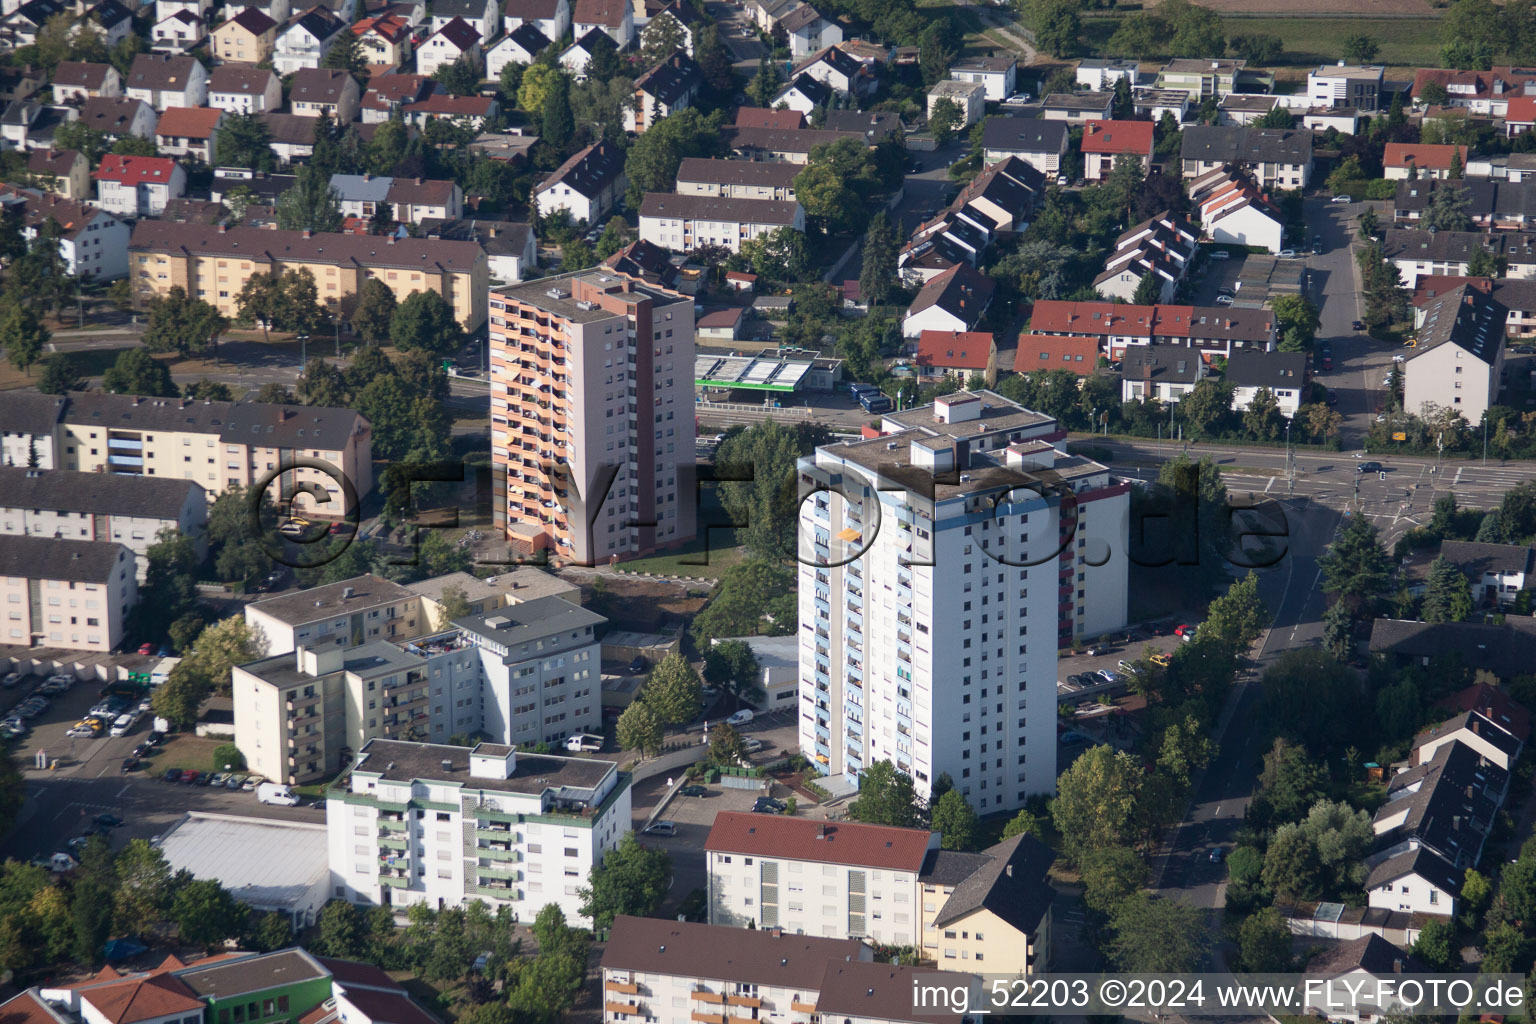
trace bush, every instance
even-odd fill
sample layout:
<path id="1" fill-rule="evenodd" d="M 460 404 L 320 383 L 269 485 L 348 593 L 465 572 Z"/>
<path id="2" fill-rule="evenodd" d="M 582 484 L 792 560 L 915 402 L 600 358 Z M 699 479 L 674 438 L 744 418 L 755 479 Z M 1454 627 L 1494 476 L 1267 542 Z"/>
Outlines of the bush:
<path id="1" fill-rule="evenodd" d="M 247 766 L 246 760 L 237 746 L 232 743 L 225 743 L 215 748 L 212 759 L 214 771 L 237 770 L 245 770 Z"/>

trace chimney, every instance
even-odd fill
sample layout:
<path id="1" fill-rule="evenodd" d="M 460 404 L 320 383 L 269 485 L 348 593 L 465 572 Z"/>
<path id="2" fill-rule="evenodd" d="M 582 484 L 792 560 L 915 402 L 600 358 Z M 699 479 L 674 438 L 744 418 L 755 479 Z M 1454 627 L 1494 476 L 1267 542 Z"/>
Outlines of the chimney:
<path id="1" fill-rule="evenodd" d="M 302 232 L 302 236 L 305 240 L 311 238 L 312 234 L 311 230 L 309 228 L 305 228 Z"/>
<path id="2" fill-rule="evenodd" d="M 220 235 L 226 233 L 226 225 L 222 222 L 217 225 L 217 230 Z"/>
<path id="3" fill-rule="evenodd" d="M 419 186 L 423 185 L 424 179 L 418 176 L 415 180 L 415 185 Z"/>
<path id="4" fill-rule="evenodd" d="M 1011 879 L 1013 876 L 1013 865 L 1011 862 L 1006 865 L 1005 870 L 1006 876 Z"/>
<path id="5" fill-rule="evenodd" d="M 388 245 L 395 245 L 395 237 L 392 233 L 387 236 L 386 243 Z"/>
<path id="6" fill-rule="evenodd" d="M 1393 961 L 1393 973 L 1403 973 L 1403 962 L 1401 958 L 1395 958 Z"/>

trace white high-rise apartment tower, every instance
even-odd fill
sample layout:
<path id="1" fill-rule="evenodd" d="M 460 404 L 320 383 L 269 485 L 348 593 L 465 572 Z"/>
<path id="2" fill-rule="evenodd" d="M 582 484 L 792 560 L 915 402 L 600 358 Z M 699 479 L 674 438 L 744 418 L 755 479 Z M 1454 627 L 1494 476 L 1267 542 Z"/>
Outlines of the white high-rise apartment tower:
<path id="1" fill-rule="evenodd" d="M 943 772 L 981 814 L 1017 808 L 1032 794 L 1055 792 L 1057 650 L 1076 636 L 1124 627 L 1129 486 L 1114 482 L 1105 466 L 1054 448 L 1058 423 L 987 390 L 942 396 L 934 405 L 885 416 L 880 438 L 822 447 L 799 463 L 802 493 L 820 489 L 800 505 L 800 747 L 825 773 L 855 775 L 883 759 L 911 775 L 923 795 Z"/>

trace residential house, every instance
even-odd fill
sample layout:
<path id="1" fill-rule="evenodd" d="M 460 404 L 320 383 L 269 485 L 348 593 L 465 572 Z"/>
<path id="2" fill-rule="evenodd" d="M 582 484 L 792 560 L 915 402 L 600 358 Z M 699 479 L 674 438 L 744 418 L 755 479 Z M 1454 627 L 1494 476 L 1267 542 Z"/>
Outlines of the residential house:
<path id="1" fill-rule="evenodd" d="M 977 327 L 991 302 L 996 287 L 992 280 L 965 263 L 960 263 L 927 281 L 915 297 L 903 319 L 902 336 L 909 339 L 919 338 L 925 330 L 954 331 L 970 331 Z"/>
<path id="2" fill-rule="evenodd" d="M 985 88 L 985 100 L 993 102 L 1000 102 L 1014 95 L 1017 82 L 1017 58 L 1011 55 L 985 56 L 963 57 L 952 63 L 949 68 L 949 78 L 956 80 L 983 84 Z"/>
<path id="3" fill-rule="evenodd" d="M 646 241 L 637 239 L 619 250 L 605 260 L 602 265 L 634 279 L 672 290 L 679 290 L 680 267 L 672 255 L 660 247 Z M 751 277 L 755 282 L 755 275 L 741 275 L 737 272 L 727 271 L 725 275 L 726 286 L 738 291 L 751 291 L 750 287 L 742 288 L 735 278 L 742 276 Z"/>
<path id="4" fill-rule="evenodd" d="M 534 23 L 524 23 L 509 31 L 503 38 L 487 51 L 487 74 L 490 79 L 499 81 L 502 70 L 509 64 L 527 65 L 532 63 L 535 57 L 553 43 Z"/>
<path id="5" fill-rule="evenodd" d="M 434 33 L 439 32 L 455 19 L 464 21 L 474 30 L 479 40 L 489 40 L 498 35 L 502 28 L 502 20 L 497 0 L 432 0 L 430 30 Z"/>
<path id="6" fill-rule="evenodd" d="M 523 24 L 531 24 L 551 40 L 559 40 L 569 31 L 571 24 L 571 12 L 569 0 L 506 0 L 503 10 L 503 28 L 509 32 Z"/>
<path id="7" fill-rule="evenodd" d="M 349 26 L 323 7 L 316 6 L 310 8 L 289 22 L 279 31 L 272 61 L 275 70 L 282 76 L 287 76 L 305 68 L 319 68 L 323 58 L 341 32 L 348 30 Z"/>
<path id="8" fill-rule="evenodd" d="M 1114 361 L 1139 347 L 1165 348 L 1176 346 L 1198 350 L 1205 363 L 1217 358 L 1230 358 L 1235 351 L 1250 348 L 1265 351 L 1274 345 L 1276 328 L 1273 313 L 1262 309 L 1160 305 L 1145 306 L 1106 302 L 1074 302 L 1062 300 L 1038 300 L 1032 310 L 1030 330 L 1040 334 L 1099 338 L 1102 354 Z"/>
<path id="9" fill-rule="evenodd" d="M 635 31 L 632 7 L 626 0 L 577 0 L 573 6 L 572 19 L 574 37 L 580 41 L 589 31 L 598 30 L 608 35 L 621 50 L 627 49 L 635 40 Z"/>
<path id="10" fill-rule="evenodd" d="M 117 542 L 30 536 L 0 535 L 0 593 L 6 598 L 7 620 L 0 625 L 7 643 L 14 647 L 34 647 L 111 652 L 125 639 L 126 620 L 139 599 L 133 551 Z M 65 591 L 74 594 L 79 607 L 62 605 Z"/>
<path id="11" fill-rule="evenodd" d="M 961 262 L 976 266 L 985 250 L 1001 235 L 1022 232 L 1044 192 L 1044 176 L 1019 159 L 1011 158 L 989 165 L 959 193 L 941 215 L 917 227 L 898 255 L 898 269 L 908 282 L 925 282 Z"/>
<path id="12" fill-rule="evenodd" d="M 1231 93 L 1239 91 L 1239 81 L 1253 77 L 1244 60 L 1197 58 L 1179 58 L 1169 61 L 1158 73 L 1156 85 L 1161 88 L 1176 88 L 1190 93 L 1192 103 L 1198 105 L 1209 99 L 1220 100 Z"/>
<path id="13" fill-rule="evenodd" d="M 170 529 L 190 539 L 199 558 L 206 554 L 205 526 L 209 501 L 202 487 L 188 479 L 162 478 L 149 479 L 115 474 L 95 474 L 30 468 L 22 464 L 0 469 L 0 535 L 44 537 L 123 544 L 134 554 L 138 583 L 143 584 L 148 566 L 148 552 L 162 529 Z"/>
<path id="14" fill-rule="evenodd" d="M 373 219 L 386 203 L 390 187 L 394 179 L 388 176 L 376 176 L 369 174 L 348 174 L 336 173 L 331 176 L 330 187 L 335 193 L 343 216 L 351 218 Z"/>
<path id="15" fill-rule="evenodd" d="M 1530 587 L 1533 581 L 1533 561 L 1536 557 L 1536 549 L 1521 545 L 1443 540 L 1438 553 L 1457 567 L 1469 580 L 1475 607 L 1506 607 L 1514 604 L 1521 593 Z"/>
<path id="16" fill-rule="evenodd" d="M 122 78 L 111 64 L 65 61 L 57 66 L 52 81 L 52 95 L 54 104 L 62 104 L 97 96 L 113 97 L 122 96 Z"/>
<path id="17" fill-rule="evenodd" d="M 260 11 L 282 26 L 289 20 L 291 11 L 290 0 L 241 0 L 241 6 L 254 8 Z"/>
<path id="18" fill-rule="evenodd" d="M 1424 88 L 1432 82 L 1442 87 L 1445 93 L 1444 107 L 1463 108 L 1473 115 L 1498 118 L 1506 116 L 1510 99 L 1530 94 L 1530 90 L 1536 87 L 1536 70 L 1514 68 L 1509 66 L 1496 66 L 1487 71 L 1430 68 L 1421 68 L 1416 71 L 1411 91 L 1415 104 L 1422 104 Z"/>
<path id="19" fill-rule="evenodd" d="M 0 18 L 0 48 L 11 51 L 35 44 L 38 32 L 50 18 L 64 11 L 64 5 L 54 0 L 28 0 Z"/>
<path id="20" fill-rule="evenodd" d="M 160 54 L 139 54 L 134 59 L 124 84 L 126 98 L 140 100 L 159 111 L 173 106 L 186 107 L 200 107 L 206 104 L 208 75 L 203 66 L 195 57 Z"/>
<path id="21" fill-rule="evenodd" d="M 1372 827 L 1385 850 L 1398 852 L 1427 847 L 1457 869 L 1477 865 L 1489 832 L 1508 790 L 1510 774 L 1467 745 L 1458 741 L 1439 746 L 1430 758 L 1398 773 L 1388 781 L 1386 801 L 1375 810 Z"/>
<path id="22" fill-rule="evenodd" d="M 110 214 L 84 200 L 73 200 L 47 193 L 0 184 L 0 202 L 21 216 L 23 240 L 34 241 L 43 224 L 52 221 L 58 238 L 60 259 L 69 273 L 84 280 L 109 281 L 126 276 L 128 270 L 126 251 L 129 234 L 127 225 Z"/>
<path id="23" fill-rule="evenodd" d="M 110 142 L 129 136 L 152 140 L 157 122 L 157 111 L 144 100 L 127 97 L 93 97 L 85 100 L 80 108 L 79 119 L 82 124 L 100 133 Z"/>
<path id="24" fill-rule="evenodd" d="M 618 48 L 611 35 L 601 28 L 592 28 L 561 52 L 559 64 L 578 81 L 585 81 L 587 68 L 595 56 L 602 51 L 613 52 Z"/>
<path id="25" fill-rule="evenodd" d="M 1519 95 L 1509 98 L 1505 121 L 1505 134 L 1511 138 L 1536 128 L 1536 96 Z"/>
<path id="26" fill-rule="evenodd" d="M 840 43 L 843 39 L 843 29 L 834 21 L 822 15 L 815 7 L 808 3 L 801 3 L 778 20 L 778 25 L 787 35 L 792 58 L 804 58 L 826 47 Z"/>
<path id="27" fill-rule="evenodd" d="M 209 87 L 209 106 L 232 113 L 251 113 L 262 114 L 276 111 L 282 105 L 282 87 L 277 75 L 270 69 L 232 64 L 217 66 L 210 74 Z"/>
<path id="28" fill-rule="evenodd" d="M 487 122 L 494 119 L 499 108 L 495 99 L 489 96 L 453 97 L 444 92 L 436 92 L 421 101 L 404 108 L 403 112 L 406 123 L 417 128 L 424 128 L 433 120 L 444 120 L 479 132 Z"/>
<path id="29" fill-rule="evenodd" d="M 1495 231 L 1536 229 L 1536 179 L 1509 180 L 1482 178 L 1455 180 L 1429 178 L 1421 180 L 1403 180 L 1398 183 L 1393 202 L 1393 226 L 1408 228 L 1416 227 L 1431 204 L 1435 193 L 1443 188 L 1464 194 L 1465 204 L 1462 209 L 1476 228 Z"/>
<path id="30" fill-rule="evenodd" d="M 1423 765 L 1432 762 L 1442 747 L 1455 743 L 1464 744 L 1482 758 L 1507 772 L 1513 770 L 1523 748 L 1523 743 L 1513 735 L 1476 711 L 1464 711 L 1454 717 L 1420 732 L 1413 741 L 1412 749 L 1414 764 Z"/>
<path id="31" fill-rule="evenodd" d="M 624 158 L 622 152 L 610 142 L 603 141 L 587 147 L 572 156 L 535 188 L 535 202 L 541 217 L 548 217 L 563 209 L 569 212 L 574 223 L 595 225 L 613 208 L 623 194 L 628 184 L 623 172 Z"/>
<path id="32" fill-rule="evenodd" d="M 1437 707 L 1467 711 L 1475 711 L 1523 743 L 1529 740 L 1530 732 L 1530 711 L 1496 686 L 1485 682 L 1473 684 L 1455 692 L 1439 701 Z"/>
<path id="33" fill-rule="evenodd" d="M 1203 234 L 1215 242 L 1264 248 L 1273 253 L 1282 252 L 1284 245 L 1284 222 L 1282 213 L 1247 177 L 1226 166 L 1207 172 L 1189 183 L 1189 192 Z"/>
<path id="34" fill-rule="evenodd" d="M 1177 124 L 1181 124 L 1187 119 L 1191 105 L 1189 94 L 1182 89 L 1139 88 L 1133 91 L 1133 109 L 1136 117 L 1145 119 L 1155 124 L 1160 123 L 1165 115 L 1171 116 Z"/>
<path id="35" fill-rule="evenodd" d="M 704 85 L 703 74 L 697 63 L 684 52 L 676 52 L 671 57 L 642 74 L 635 82 L 635 104 L 624 109 L 625 129 L 636 134 L 642 133 L 670 114 L 690 106 Z"/>
<path id="36" fill-rule="evenodd" d="M 1330 128 L 1344 135 L 1358 135 L 1363 115 L 1358 109 L 1349 107 L 1318 107 L 1305 110 L 1301 116 L 1301 127 L 1316 133 L 1326 133 Z"/>
<path id="37" fill-rule="evenodd" d="M 824 129 L 841 132 L 861 133 L 870 144 L 877 144 L 888 139 L 901 141 L 905 131 L 900 115 L 889 111 L 858 111 L 842 109 L 825 110 L 823 125 Z"/>
<path id="38" fill-rule="evenodd" d="M 1043 98 L 1041 118 L 1050 121 L 1068 121 L 1105 120 L 1110 118 L 1114 99 L 1113 93 L 1074 92 L 1049 94 Z"/>
<path id="39" fill-rule="evenodd" d="M 930 123 L 939 102 L 946 100 L 955 105 L 961 116 L 960 123 L 954 127 L 962 131 L 983 118 L 986 106 L 986 87 L 984 83 L 944 78 L 928 89 L 926 113 Z"/>
<path id="40" fill-rule="evenodd" d="M 1395 180 L 1403 180 L 1412 177 L 1432 179 L 1450 177 L 1454 164 L 1459 164 L 1464 171 L 1469 155 L 1468 147 L 1464 146 L 1388 142 L 1383 157 L 1384 178 Z"/>
<path id="41" fill-rule="evenodd" d="M 25 151 L 52 148 L 56 131 L 61 125 L 77 118 L 78 112 L 70 106 L 47 106 L 31 101 L 11 101 L 0 114 L 0 148 Z"/>
<path id="42" fill-rule="evenodd" d="M 1346 1024 L 1360 1024 L 1407 1012 L 1417 1000 L 1405 999 L 1400 993 L 1407 990 L 1404 981 L 1430 972 L 1430 968 L 1405 950 L 1373 932 L 1359 938 L 1324 950 L 1311 957 L 1305 968 L 1310 986 L 1304 995 L 1306 1009 Z"/>
<path id="43" fill-rule="evenodd" d="M 205 225 L 144 222 L 137 224 L 129 250 L 137 304 L 167 291 L 173 281 L 219 308 L 222 313 L 233 314 L 238 293 L 250 275 L 308 268 L 318 283 L 320 299 L 333 307 L 360 290 L 362 281 L 370 276 L 384 281 L 399 300 L 418 290 L 433 290 L 442 295 L 465 330 L 475 330 L 486 321 L 488 278 L 485 254 L 475 243 L 431 239 L 285 231 L 243 227 L 224 230 Z M 244 253 L 260 254 L 246 260 Z"/>
<path id="44" fill-rule="evenodd" d="M 877 83 L 869 67 L 834 44 L 812 54 L 794 67 L 789 77 L 793 79 L 805 75 L 822 83 L 841 95 L 862 95 L 874 89 Z"/>
<path id="45" fill-rule="evenodd" d="M 1396 228 L 1387 230 L 1383 248 L 1384 257 L 1396 265 L 1407 288 L 1414 290 L 1420 277 L 1448 275 L 1466 276 L 1473 254 L 1481 249 L 1507 264 L 1506 277 L 1512 279 L 1536 279 L 1536 232 L 1516 231 L 1478 232 L 1436 231 Z"/>
<path id="46" fill-rule="evenodd" d="M 486 251 L 488 270 L 493 284 L 508 284 L 520 282 L 529 276 L 529 271 L 538 267 L 536 236 L 532 226 L 524 223 L 470 219 L 436 222 L 424 226 L 425 236 L 477 242 Z"/>
<path id="47" fill-rule="evenodd" d="M 1188 394 L 1205 375 L 1205 361 L 1192 354 L 1159 346 L 1127 350 L 1122 361 L 1122 401 L 1154 400 L 1167 404 L 1175 404 Z"/>
<path id="48" fill-rule="evenodd" d="M 405 17 L 395 14 L 381 14 L 364 18 L 352 26 L 352 31 L 359 41 L 359 45 L 369 65 L 378 68 L 400 68 L 411 54 L 412 25 Z"/>
<path id="49" fill-rule="evenodd" d="M 998 117 L 986 119 L 982 129 L 982 144 L 985 162 L 989 164 L 1012 157 L 1022 161 L 1049 178 L 1054 178 L 1060 174 L 1062 158 L 1067 151 L 1070 134 L 1068 127 L 1061 122 L 1029 118 Z"/>
<path id="50" fill-rule="evenodd" d="M 28 174 L 47 190 L 66 199 L 82 201 L 92 198 L 89 163 L 79 150 L 36 149 L 30 153 L 27 166 Z"/>
<path id="51" fill-rule="evenodd" d="M 797 76 L 782 87 L 770 99 L 776 109 L 781 107 L 809 117 L 818 108 L 825 108 L 829 106 L 835 95 L 832 89 L 805 73 Z"/>
<path id="52" fill-rule="evenodd" d="M 1225 381 L 1234 387 L 1232 405 L 1233 411 L 1246 411 L 1262 391 L 1268 391 L 1276 402 L 1281 415 L 1288 419 L 1293 418 L 1307 397 L 1309 379 L 1307 354 L 1302 352 L 1263 351 L 1255 348 L 1246 348 L 1233 352 L 1228 359 L 1224 373 Z"/>
<path id="53" fill-rule="evenodd" d="M 203 44 L 209 38 L 206 23 L 190 10 L 178 10 L 155 23 L 151 31 L 152 48 L 158 55 L 167 56 L 186 55 Z"/>
<path id="54" fill-rule="evenodd" d="M 1139 62 L 1133 59 L 1115 58 L 1085 58 L 1080 61 L 1075 73 L 1077 85 L 1091 92 L 1113 92 L 1118 81 L 1124 78 L 1132 88 L 1138 83 L 1139 71 Z"/>
<path id="55" fill-rule="evenodd" d="M 1404 409 L 1419 414 L 1428 409 L 1450 409 L 1460 413 L 1469 422 L 1478 422 L 1498 398 L 1504 360 L 1507 312 L 1500 302 L 1482 291 L 1464 284 L 1429 302 L 1424 309 L 1424 321 L 1416 332 L 1418 343 L 1404 365 Z"/>
<path id="56" fill-rule="evenodd" d="M 1464 881 L 1465 869 L 1457 867 L 1438 854 L 1424 847 L 1409 847 L 1378 852 L 1365 859 L 1369 872 L 1364 883 L 1370 907 L 1391 911 L 1450 917 L 1454 915 Z"/>
<path id="57" fill-rule="evenodd" d="M 457 183 L 451 180 L 397 177 L 390 179 L 386 200 L 391 206 L 395 220 L 401 224 L 418 224 L 434 220 L 456 220 L 463 216 L 463 192 Z"/>
<path id="58" fill-rule="evenodd" d="M 218 131 L 226 116 L 226 111 L 211 107 L 184 108 L 171 106 L 163 112 L 156 126 L 156 145 L 161 154 L 194 160 L 209 166 L 216 164 L 216 147 Z"/>
<path id="59" fill-rule="evenodd" d="M 924 330 L 917 340 L 914 352 L 914 361 L 919 379 L 941 379 L 952 372 L 964 383 L 973 375 L 979 374 L 985 378 L 988 387 L 995 385 L 997 370 L 997 347 L 991 332 L 972 332 Z"/>
<path id="60" fill-rule="evenodd" d="M 1042 371 L 1067 370 L 1084 379 L 1095 373 L 1100 357 L 1097 338 L 1037 334 L 1026 330 L 1018 339 L 1013 370 L 1020 374 Z"/>
<path id="61" fill-rule="evenodd" d="M 360 97 L 360 90 L 356 80 L 344 70 L 320 68 L 301 68 L 293 74 L 289 94 L 290 113 L 302 116 L 317 117 L 328 115 L 335 124 L 346 125 L 356 118 Z"/>
<path id="62" fill-rule="evenodd" d="M 743 106 L 738 108 L 733 125 L 737 127 L 781 130 L 788 131 L 798 130 L 807 127 L 804 115 L 797 111 L 792 111 Z"/>
<path id="63" fill-rule="evenodd" d="M 44 470 L 55 469 L 59 464 L 58 424 L 67 400 L 63 397 L 18 390 L 8 397 L 7 403 L 0 403 L 0 465 L 34 467 Z"/>
<path id="64" fill-rule="evenodd" d="M 451 66 L 461 61 L 467 61 L 479 74 L 482 64 L 482 58 L 479 35 L 473 26 L 461 19 L 456 18 L 448 22 L 422 42 L 416 53 L 416 69 L 419 74 L 432 75 L 440 68 Z"/>
<path id="65" fill-rule="evenodd" d="M 1531 644 L 1536 643 L 1536 619 L 1526 616 L 1508 616 L 1502 626 L 1476 622 L 1432 623 L 1377 618 L 1373 623 L 1369 643 L 1370 654 L 1383 656 L 1394 667 L 1435 665 L 1468 673 L 1485 671 L 1504 682 L 1529 673 Z"/>
<path id="66" fill-rule="evenodd" d="M 423 102 L 437 93 L 440 87 L 427 75 L 394 73 L 370 78 L 369 87 L 360 102 L 360 119 L 365 124 L 377 124 L 388 120 L 397 111 L 403 112 L 416 104 Z"/>
<path id="67" fill-rule="evenodd" d="M 1154 148 L 1154 124 L 1149 121 L 1090 120 L 1084 124 L 1080 149 L 1083 155 L 1084 177 L 1089 181 L 1100 181 L 1108 178 L 1121 157 L 1135 160 L 1143 174 L 1150 171 Z"/>
<path id="68" fill-rule="evenodd" d="M 676 178 L 676 194 L 730 198 L 765 199 L 791 201 L 795 200 L 794 181 L 800 169 L 793 164 L 687 157 L 680 162 Z"/>
<path id="69" fill-rule="evenodd" d="M 1332 66 L 1324 65 L 1307 74 L 1307 95 L 1311 106 L 1336 108 L 1343 107 L 1372 112 L 1381 107 L 1384 67 L 1347 65 L 1343 60 Z"/>
<path id="70" fill-rule="evenodd" d="M 41 92 L 47 79 L 46 73 L 42 69 L 29 64 L 23 64 L 18 66 L 0 67 L 0 102 L 10 102 L 33 98 Z M 0 34 L 3 34 L 4 21 L 0 21 Z"/>
<path id="71" fill-rule="evenodd" d="M 1183 280 L 1196 249 L 1198 230 L 1183 217 L 1165 210 L 1158 215 L 1132 227 L 1118 237 L 1113 250 L 1106 260 L 1104 271 L 1094 279 L 1094 287 L 1102 295 L 1132 303 L 1143 278 L 1150 273 L 1158 283 L 1157 302 L 1170 302 L 1179 282 Z"/>
<path id="72" fill-rule="evenodd" d="M 197 19 L 206 23 L 211 23 L 214 12 L 214 0 L 154 0 L 153 21 L 159 22 L 178 12 L 184 11 L 194 15 Z"/>
<path id="73" fill-rule="evenodd" d="M 1282 105 L 1282 97 L 1266 94 L 1234 94 L 1223 97 L 1218 108 L 1218 124 L 1225 126 L 1251 126 Z"/>
<path id="74" fill-rule="evenodd" d="M 646 193 L 639 212 L 639 238 L 665 249 L 684 253 L 707 247 L 722 247 L 733 253 L 739 251 L 742 242 L 785 228 L 804 232 L 806 215 L 798 202 L 760 199 L 741 199 L 662 193 Z"/>
<path id="75" fill-rule="evenodd" d="M 1185 179 L 1197 179 L 1215 170 L 1230 166 L 1251 176 L 1265 189 L 1302 189 L 1309 183 L 1312 165 L 1312 136 L 1310 132 L 1286 129 L 1268 129 L 1228 126 L 1190 125 L 1183 130 L 1181 148 L 1182 174 Z"/>
<path id="76" fill-rule="evenodd" d="M 704 17 L 686 0 L 672 0 L 651 17 L 646 27 L 660 19 L 664 19 L 672 22 L 681 38 L 681 48 L 689 57 L 697 57 L 696 48 L 699 35 L 704 26 L 711 22 Z"/>
<path id="77" fill-rule="evenodd" d="M 105 154 L 93 175 L 97 186 L 97 205 L 109 212 L 131 219 L 142 216 L 153 217 L 161 213 L 170 199 L 182 197 L 185 192 L 186 174 L 176 161 L 167 157 L 144 157 Z"/>
<path id="78" fill-rule="evenodd" d="M 790 130 L 731 127 L 721 132 L 734 158 L 742 159 L 785 162 L 803 165 L 809 162 L 811 151 L 818 146 L 846 139 L 854 139 L 868 145 L 871 141 L 861 132 L 809 129 Z"/>
<path id="79" fill-rule="evenodd" d="M 260 10 L 248 7 L 242 9 L 213 31 L 213 52 L 220 61 L 259 64 L 271 57 L 275 48 L 278 23 Z"/>

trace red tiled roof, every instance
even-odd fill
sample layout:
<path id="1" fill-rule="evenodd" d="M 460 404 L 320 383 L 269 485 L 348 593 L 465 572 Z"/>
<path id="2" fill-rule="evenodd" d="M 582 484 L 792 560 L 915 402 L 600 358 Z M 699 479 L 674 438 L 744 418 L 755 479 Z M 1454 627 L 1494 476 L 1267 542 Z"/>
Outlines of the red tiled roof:
<path id="1" fill-rule="evenodd" d="M 947 368 L 985 370 L 990 360 L 994 337 L 989 332 L 952 332 L 932 330 L 924 330 L 919 337 L 916 355 L 917 365 Z"/>
<path id="2" fill-rule="evenodd" d="M 1103 334 L 1131 335 L 1151 337 L 1157 317 L 1157 307 L 1115 303 L 1104 301 L 1072 302 L 1061 300 L 1040 300 L 1035 303 L 1030 324 L 1032 332 L 1099 336 Z"/>
<path id="3" fill-rule="evenodd" d="M 907 829 L 848 822 L 825 823 L 807 819 L 727 811 L 718 813 L 705 845 L 708 851 L 831 863 L 861 865 L 873 868 L 916 872 L 921 869 L 928 850 L 930 833 L 920 829 Z"/>
<path id="4" fill-rule="evenodd" d="M 1072 337 L 1024 332 L 1019 338 L 1013 370 L 1018 373 L 1065 369 L 1082 376 L 1093 375 L 1100 352 L 1098 338 Z"/>
<path id="5" fill-rule="evenodd" d="M 370 988 L 344 985 L 339 997 L 354 1006 L 372 1024 L 442 1024 L 439 1020 L 414 1003 L 404 991 L 385 992 Z"/>
<path id="6" fill-rule="evenodd" d="M 1479 683 L 1453 693 L 1440 702 L 1442 706 L 1456 707 L 1463 711 L 1476 711 L 1524 743 L 1528 739 L 1530 732 L 1530 713 L 1525 707 L 1494 686 L 1484 683 Z"/>
<path id="7" fill-rule="evenodd" d="M 199 107 L 168 107 L 160 116 L 156 129 L 156 135 L 167 137 L 207 138 L 213 135 L 224 112 L 222 109 Z"/>
<path id="8" fill-rule="evenodd" d="M 1435 81 L 1445 87 L 1451 100 L 1465 100 L 1471 98 L 1494 99 L 1518 95 L 1527 83 L 1536 82 L 1536 71 L 1505 66 L 1497 66 L 1488 71 L 1429 68 L 1421 68 L 1416 72 L 1411 93 L 1414 98 L 1419 98 L 1425 85 Z M 1504 85 L 1501 93 L 1493 92 L 1496 80 Z"/>
<path id="9" fill-rule="evenodd" d="M 0 1005 L 0 1024 L 59 1024 L 63 1017 L 56 1013 L 31 990 L 25 991 Z"/>
<path id="10" fill-rule="evenodd" d="M 1412 298 L 1413 305 L 1420 306 L 1463 284 L 1467 284 L 1486 294 L 1491 294 L 1493 283 L 1492 278 L 1454 275 L 1418 275 Z"/>
<path id="11" fill-rule="evenodd" d="M 738 127 L 767 128 L 785 130 L 797 130 L 804 127 L 805 121 L 802 112 L 791 110 L 775 110 L 751 107 L 742 107 L 738 109 L 734 124 Z"/>
<path id="12" fill-rule="evenodd" d="M 386 14 L 375 17 L 366 18 L 353 25 L 352 30 L 356 35 L 361 36 L 373 31 L 392 43 L 399 42 L 409 37 L 411 27 L 404 18 L 393 14 Z"/>
<path id="13" fill-rule="evenodd" d="M 1452 154 L 1459 151 L 1462 167 L 1466 166 L 1469 151 L 1467 146 L 1396 143 L 1386 143 L 1383 160 L 1383 167 L 1406 167 L 1411 164 L 1423 169 L 1447 170 L 1451 167 Z"/>
<path id="14" fill-rule="evenodd" d="M 355 961 L 316 956 L 315 959 L 331 973 L 334 979 L 344 984 L 359 985 L 394 990 L 399 988 L 398 984 L 376 965 Z"/>
<path id="15" fill-rule="evenodd" d="M 116 181 L 123 184 L 166 183 L 172 179 L 176 164 L 173 159 L 164 157 L 127 156 L 118 154 L 107 154 L 102 156 L 100 165 L 93 175 L 94 179 Z"/>
<path id="16" fill-rule="evenodd" d="M 1146 156 L 1153 152 L 1154 126 L 1150 121 L 1090 120 L 1085 122 L 1080 151 L 1086 154 L 1126 154 Z"/>
<path id="17" fill-rule="evenodd" d="M 1528 96 L 1523 95 L 1509 98 L 1506 119 L 1506 123 L 1536 123 L 1536 96 Z"/>
<path id="18" fill-rule="evenodd" d="M 131 1024 L 177 1013 L 203 1011 L 204 1005 L 186 984 L 171 974 L 157 974 L 147 978 L 130 980 L 82 991 L 81 999 L 88 1002 L 107 1020 L 115 1024 Z"/>

